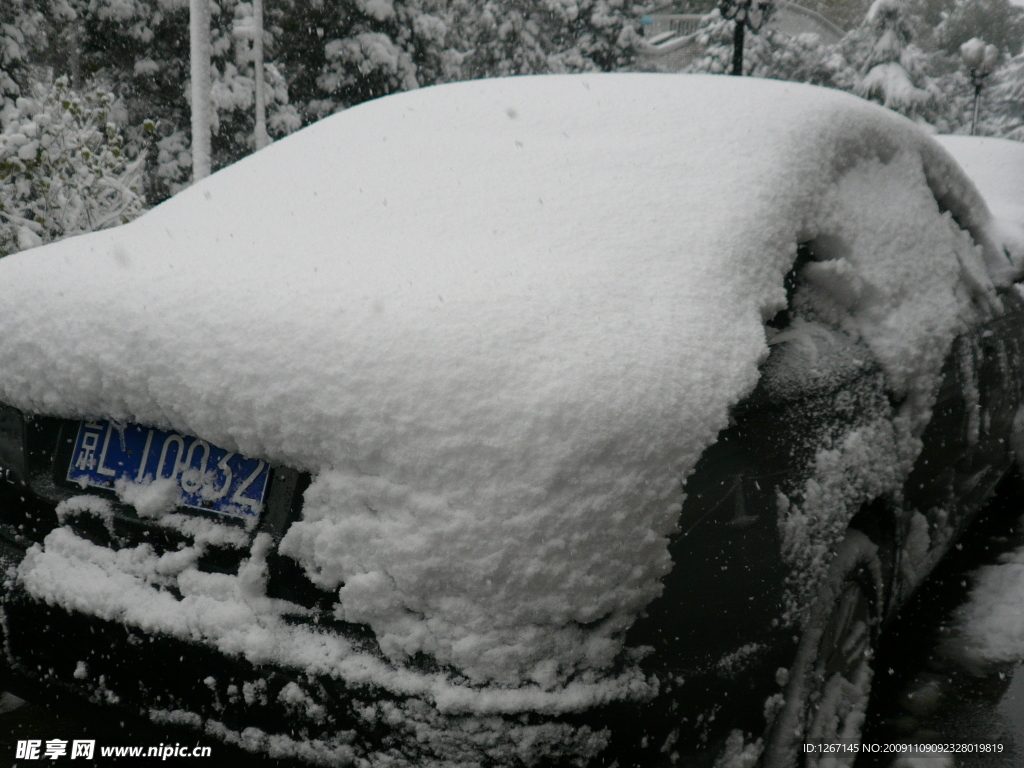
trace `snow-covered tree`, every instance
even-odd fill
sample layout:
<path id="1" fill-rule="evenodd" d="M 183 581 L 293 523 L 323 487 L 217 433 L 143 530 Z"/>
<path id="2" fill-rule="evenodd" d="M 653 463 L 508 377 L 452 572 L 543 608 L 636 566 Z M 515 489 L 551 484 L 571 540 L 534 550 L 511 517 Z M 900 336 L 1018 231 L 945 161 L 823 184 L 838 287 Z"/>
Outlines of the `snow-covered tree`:
<path id="1" fill-rule="evenodd" d="M 462 42 L 468 54 L 458 65 L 459 77 L 486 77 L 588 69 L 581 55 L 570 59 L 565 51 L 557 51 L 551 35 L 559 29 L 555 19 L 560 15 L 565 24 L 569 23 L 568 10 L 556 2 L 549 11 L 532 0 L 487 0 L 474 6 L 472 2 L 463 2 L 454 18 L 456 39 Z"/>
<path id="2" fill-rule="evenodd" d="M 639 17 L 631 0 L 483 0 L 357 0 L 358 14 L 342 5 L 301 9 L 313 0 L 287 0 L 298 14 L 310 13 L 313 20 L 305 29 L 296 29 L 291 12 L 277 19 L 286 32 L 281 63 L 295 99 L 308 105 L 308 114 L 315 116 L 396 91 L 451 80 L 519 74 L 618 69 L 632 61 L 632 43 L 637 33 Z M 316 29 L 317 38 L 308 35 L 307 29 Z"/>
<path id="3" fill-rule="evenodd" d="M 159 136 L 158 197 L 166 196 L 187 183 L 191 176 L 190 46 L 188 0 L 80 0 L 66 0 L 83 4 L 75 7 L 83 27 L 81 61 L 83 76 L 89 81 L 97 79 L 107 83 L 122 98 L 129 113 L 128 140 L 138 144 L 145 143 L 141 128 L 144 119 L 155 118 L 163 131 Z M 233 162 L 254 149 L 254 107 L 256 74 L 248 40 L 241 40 L 233 34 L 238 17 L 252 17 L 251 5 L 243 0 L 224 0 L 210 5 L 211 92 L 214 106 L 209 116 L 211 128 L 211 170 Z M 301 123 L 296 110 L 289 104 L 288 87 L 280 71 L 275 68 L 271 56 L 264 68 L 267 132 L 275 138 L 297 129 Z M 271 41 L 279 30 L 271 26 L 266 35 Z M 56 71 L 67 71 L 67 63 L 56 62 Z"/>
<path id="4" fill-rule="evenodd" d="M 256 149 L 260 149 L 268 145 L 270 141 L 266 126 L 266 111 L 264 41 L 264 23 L 263 0 L 253 0 L 253 46 L 252 59 L 254 71 L 254 85 L 255 117 L 254 140 Z"/>
<path id="5" fill-rule="evenodd" d="M 0 4 L 0 111 L 10 104 L 13 108 L 13 101 L 29 84 L 29 71 L 33 62 L 45 47 L 47 40 L 47 19 L 43 12 L 43 3 L 39 0 L 3 0 Z"/>
<path id="6" fill-rule="evenodd" d="M 1015 57 L 1001 70 L 995 74 L 996 82 L 989 92 L 989 100 L 996 125 L 992 133 L 1024 142 L 1024 51 Z"/>
<path id="7" fill-rule="evenodd" d="M 340 109 L 393 92 L 458 78 L 459 71 L 449 71 L 444 62 L 458 55 L 449 41 L 453 14 L 444 0 L 349 0 L 345 2 L 325 3 L 320 0 L 276 0 L 266 8 L 268 31 L 272 40 L 269 57 L 287 84 L 289 97 L 302 123 L 308 123 Z"/>
<path id="8" fill-rule="evenodd" d="M 7 112 L 4 129 L 0 137 L 0 256 L 67 236 L 124 223 L 141 213 L 145 203 L 141 193 L 143 156 L 130 161 L 125 153 L 123 136 L 111 118 L 115 95 L 97 89 L 80 95 L 70 89 L 68 77 L 59 78 L 48 92 L 18 98 L 14 109 Z"/>
<path id="9" fill-rule="evenodd" d="M 550 71 L 582 71 L 591 70 L 610 71 L 623 68 L 632 62 L 632 47 L 639 29 L 639 15 L 636 3 L 625 0 L 544 0 L 534 4 L 529 17 L 540 27 L 547 52 Z M 474 39 L 477 43 L 487 39 L 487 31 L 481 30 Z M 467 75 L 479 76 L 471 70 Z"/>
<path id="10" fill-rule="evenodd" d="M 273 0 L 264 0 L 264 35 L 252 33 L 257 13 L 251 0 L 210 1 L 211 171 L 236 160 L 257 147 L 257 101 L 264 101 L 266 133 L 274 139 L 330 113 L 388 93 L 457 79 L 532 72 L 614 70 L 630 63 L 640 18 L 633 0 Z M 0 49 L 12 61 L 24 58 L 84 83 L 105 82 L 120 98 L 128 112 L 127 142 L 149 147 L 157 162 L 157 198 L 173 192 L 191 178 L 191 141 L 189 0 L 0 0 L 0 24 L 14 17 L 13 4 L 26 9 L 40 8 L 44 42 L 26 55 L 27 43 L 19 40 Z M 159 127 L 152 142 L 140 129 L 144 120 L 153 119 Z M 264 45 L 264 67 L 254 64 L 256 39 Z M 18 16 L 18 35 L 31 26 Z M 11 75 L 12 89 L 28 83 Z"/>
<path id="11" fill-rule="evenodd" d="M 769 27 L 747 41 L 745 49 L 745 72 L 751 76 L 831 86 L 838 70 L 845 66 L 844 60 L 836 54 L 833 46 L 824 43 L 817 34 L 808 33 L 792 36 L 776 32 Z M 730 72 L 733 58 L 733 22 L 723 19 L 719 11 L 715 10 L 708 14 L 696 32 L 698 43 L 704 52 L 687 67 L 687 72 L 714 73 Z"/>
<path id="12" fill-rule="evenodd" d="M 928 75 L 930 63 L 929 56 L 913 43 L 913 24 L 910 5 L 906 0 L 874 0 L 862 25 L 847 35 L 842 42 L 841 51 L 858 75 L 853 90 L 859 95 L 877 101 L 887 107 L 912 117 L 921 117 L 934 110 L 939 93 L 931 84 Z"/>
<path id="13" fill-rule="evenodd" d="M 935 42 L 949 54 L 955 56 L 963 44 L 973 38 L 980 38 L 1012 56 L 1020 51 L 1024 41 L 1024 8 L 1014 5 L 1008 0 L 956 0 L 935 29 Z"/>

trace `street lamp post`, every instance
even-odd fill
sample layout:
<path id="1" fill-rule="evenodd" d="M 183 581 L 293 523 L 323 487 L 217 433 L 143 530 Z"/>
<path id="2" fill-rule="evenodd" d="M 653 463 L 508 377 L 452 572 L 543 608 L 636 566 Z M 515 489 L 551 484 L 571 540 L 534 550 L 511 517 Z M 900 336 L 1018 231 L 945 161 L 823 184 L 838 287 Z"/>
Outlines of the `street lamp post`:
<path id="1" fill-rule="evenodd" d="M 719 0 L 718 7 L 723 18 L 734 21 L 733 52 L 732 75 L 742 75 L 745 30 L 749 28 L 755 35 L 767 20 L 774 8 L 774 0 Z"/>
<path id="2" fill-rule="evenodd" d="M 971 127 L 971 136 L 975 135 L 979 111 L 980 96 L 985 80 L 995 69 L 998 63 L 1000 55 L 997 46 L 990 44 L 986 45 L 980 38 L 973 38 L 960 46 L 960 54 L 963 62 L 969 72 L 972 84 L 974 88 L 973 115 Z"/>

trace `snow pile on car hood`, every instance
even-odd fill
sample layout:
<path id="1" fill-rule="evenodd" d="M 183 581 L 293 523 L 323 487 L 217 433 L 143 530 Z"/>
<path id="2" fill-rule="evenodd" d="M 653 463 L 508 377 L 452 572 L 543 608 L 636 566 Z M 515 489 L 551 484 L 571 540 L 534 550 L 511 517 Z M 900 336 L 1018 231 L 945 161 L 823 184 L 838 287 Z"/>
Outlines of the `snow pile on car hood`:
<path id="1" fill-rule="evenodd" d="M 0 261 L 0 399 L 31 412 L 125 420 L 192 433 L 225 448 L 316 473 L 302 515 L 280 544 L 320 586 L 339 590 L 339 617 L 371 625 L 384 652 L 395 661 L 425 651 L 476 680 L 551 687 L 574 676 L 585 681 L 614 664 L 624 630 L 656 595 L 671 566 L 666 538 L 675 530 L 686 476 L 729 418 L 729 408 L 752 390 L 767 349 L 763 322 L 784 305 L 783 280 L 800 242 L 814 240 L 827 263 L 821 289 L 846 298 L 847 319 L 883 361 L 896 391 L 929 393 L 968 300 L 960 282 L 966 269 L 977 293 L 987 291 L 983 254 L 936 204 L 937 200 L 984 244 L 989 211 L 949 157 L 908 121 L 847 95 L 800 85 L 750 79 L 653 75 L 521 77 L 447 85 L 389 97 L 329 118 L 205 180 L 127 226 L 50 245 Z M 35 579 L 53 601 L 61 580 Z"/>

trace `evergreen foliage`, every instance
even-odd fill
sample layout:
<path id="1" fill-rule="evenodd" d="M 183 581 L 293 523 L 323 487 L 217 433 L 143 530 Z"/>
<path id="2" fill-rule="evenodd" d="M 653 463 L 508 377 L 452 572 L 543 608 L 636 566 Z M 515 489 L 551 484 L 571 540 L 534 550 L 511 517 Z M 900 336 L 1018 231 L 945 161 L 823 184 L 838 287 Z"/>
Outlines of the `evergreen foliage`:
<path id="1" fill-rule="evenodd" d="M 990 128 L 990 132 L 1008 138 L 1024 141 L 1024 51 L 1012 59 L 997 76 L 997 80 L 989 94 L 989 98 L 993 105 L 992 114 L 989 118 L 990 123 L 994 123 Z"/>
<path id="2" fill-rule="evenodd" d="M 1024 41 L 1024 8 L 1014 5 L 1007 0 L 958 0 L 943 15 L 935 30 L 935 43 L 947 53 L 955 56 L 963 43 L 976 36 L 1012 55 L 1020 52 Z"/>
<path id="3" fill-rule="evenodd" d="M 631 67 L 642 12 L 652 8 L 632 0 L 266 0 L 264 36 L 264 89 L 269 137 L 279 138 L 329 114 L 389 93 L 460 79 L 551 72 L 612 71 Z M 151 205 L 191 182 L 188 0 L 3 0 L 0 4 L 0 124 L 20 126 L 30 108 L 40 115 L 52 109 L 33 87 L 49 83 L 88 113 L 93 100 L 107 111 L 96 135 L 105 136 L 111 122 L 120 153 L 138 158 L 131 167 L 132 186 L 144 188 Z M 1024 139 L 1024 10 L 1005 0 L 875 0 L 862 20 L 836 45 L 825 44 L 813 33 L 791 37 L 766 28 L 746 38 L 744 72 L 756 76 L 807 82 L 847 90 L 872 99 L 940 132 L 965 132 L 969 126 L 973 89 L 956 50 L 964 38 L 981 37 L 1005 51 L 1004 62 L 982 93 L 978 133 Z M 255 79 L 248 38 L 236 33 L 253 13 L 248 0 L 211 0 L 212 114 L 212 165 L 215 170 L 253 151 Z M 86 219 L 67 218 L 79 203 L 62 203 L 61 224 L 37 206 L 55 199 L 34 177 L 31 194 L 5 198 L 4 249 L 14 248 L 21 229 L 11 229 L 12 214 L 32 223 L 18 225 L 42 240 L 108 221 L 106 215 L 85 207 Z M 703 52 L 687 69 L 696 72 L 729 72 L 734 26 L 715 9 L 707 15 L 695 38 Z M 17 176 L 20 191 L 38 169 L 13 153 L 25 168 L 5 166 L 5 184 Z M 825 13 L 840 0 L 808 0 L 808 4 Z M 121 178 L 129 169 L 104 168 L 104 178 Z M 842 7 L 854 14 L 865 0 L 846 0 Z M 80 176 L 65 169 L 55 176 L 62 184 Z M 693 7 L 707 8 L 712 0 L 685 0 Z M 122 210 L 127 217 L 137 210 L 135 202 Z"/>
<path id="4" fill-rule="evenodd" d="M 835 56 L 830 46 L 823 45 L 817 35 L 808 33 L 793 37 L 776 32 L 769 27 L 747 39 L 744 53 L 745 73 L 752 76 L 809 83 L 826 86 L 834 86 L 836 71 L 842 64 Z M 729 72 L 733 51 L 733 22 L 722 18 L 716 10 L 706 16 L 696 35 L 705 52 L 687 68 L 688 72 L 721 74 Z"/>
<path id="5" fill-rule="evenodd" d="M 847 33 L 836 45 L 826 44 L 815 34 L 788 36 L 766 28 L 746 41 L 745 71 L 754 76 L 805 82 L 845 90 L 874 100 L 922 124 L 926 129 L 943 133 L 965 133 L 970 131 L 974 88 L 958 51 L 953 56 L 940 45 L 940 34 L 929 30 L 924 20 L 930 12 L 943 20 L 952 12 L 909 0 L 875 0 L 862 22 Z M 1007 62 L 990 77 L 981 95 L 978 134 L 1024 139 L 1024 58 L 1020 55 Z M 702 53 L 686 69 L 691 72 L 727 73 L 732 52 L 732 26 L 715 11 L 706 15 L 694 38 Z M 988 3 L 995 0 L 962 0 L 968 2 Z"/>
<path id="6" fill-rule="evenodd" d="M 266 0 L 264 36 L 267 125 L 271 138 L 278 138 L 328 114 L 388 93 L 459 79 L 516 74 L 619 69 L 632 62 L 632 43 L 639 28 L 639 11 L 630 0 Z M 15 97 L 34 79 L 26 73 L 31 65 L 67 76 L 76 90 L 102 81 L 119 97 L 127 112 L 124 130 L 129 143 L 145 145 L 140 125 L 148 118 L 158 122 L 161 131 L 155 150 L 153 197 L 160 200 L 189 182 L 191 173 L 188 150 L 190 137 L 188 0 L 8 0 L 0 11 L 0 91 Z M 232 32 L 253 13 L 247 0 L 211 0 L 212 114 L 212 166 L 216 170 L 254 150 L 254 75 L 248 42 Z"/>
<path id="7" fill-rule="evenodd" d="M 47 36 L 48 20 L 43 11 L 47 7 L 42 0 L 4 0 L 0 5 L 0 107 L 8 100 L 12 100 L 29 88 L 32 78 L 30 74 L 33 65 L 42 57 L 48 42 Z"/>
<path id="8" fill-rule="evenodd" d="M 31 97 L 18 97 L 13 108 L 5 111 L 5 126 L 0 138 L 0 256 L 60 238 L 124 223 L 141 213 L 145 205 L 140 186 L 143 157 L 128 160 L 122 135 L 110 117 L 116 99 L 111 93 L 96 89 L 79 96 L 70 90 L 67 78 L 59 78 L 50 90 Z"/>
<path id="9" fill-rule="evenodd" d="M 927 74 L 929 67 L 928 57 L 913 42 L 913 27 L 910 4 L 905 0 L 874 0 L 863 24 L 847 35 L 843 49 L 846 60 L 860 75 L 853 89 L 860 96 L 877 101 L 885 106 L 912 117 L 925 116 L 936 107 L 936 96 Z"/>

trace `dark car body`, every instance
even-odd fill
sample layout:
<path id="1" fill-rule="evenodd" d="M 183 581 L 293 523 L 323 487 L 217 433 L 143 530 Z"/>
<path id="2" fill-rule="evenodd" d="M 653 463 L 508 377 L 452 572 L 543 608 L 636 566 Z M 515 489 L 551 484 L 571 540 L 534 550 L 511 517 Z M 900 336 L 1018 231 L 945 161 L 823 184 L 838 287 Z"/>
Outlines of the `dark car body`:
<path id="1" fill-rule="evenodd" d="M 795 647 L 792 629 L 779 625 L 787 568 L 780 553 L 775 490 L 797 485 L 811 457 L 808 436 L 851 427 L 869 415 L 891 411 L 880 369 L 868 362 L 870 354 L 838 339 L 832 369 L 816 380 L 792 379 L 785 344 L 776 348 L 753 395 L 736 409 L 735 422 L 703 456 L 689 482 L 681 529 L 671 545 L 676 566 L 662 595 L 630 631 L 631 642 L 654 648 L 643 666 L 665 684 L 651 703 L 588 713 L 586 722 L 614 722 L 612 750 L 621 765 L 653 766 L 689 748 L 718 743 L 737 725 L 754 733 L 763 721 L 764 692 L 779 688 L 775 671 L 790 664 Z M 162 710 L 198 712 L 239 732 L 253 726 L 272 732 L 282 727 L 295 738 L 326 739 L 357 719 L 346 711 L 362 692 L 347 690 L 332 679 L 305 679 L 286 669 L 258 667 L 167 637 L 146 637 L 121 624 L 49 606 L 14 589 L 4 595 L 5 648 L 12 690 L 42 694 L 51 686 L 143 714 L 158 700 Z M 923 451 L 904 489 L 907 509 L 953 511 L 947 518 L 930 523 L 938 541 L 928 552 L 929 565 L 938 561 L 984 505 L 1014 460 L 1009 449 L 1013 420 L 1024 399 L 1024 303 L 1014 289 L 1001 293 L 1006 312 L 958 339 L 946 365 L 933 419 L 923 437 Z M 3 558 L 8 567 L 18 564 L 27 549 L 57 525 L 56 503 L 81 491 L 65 478 L 79 422 L 43 417 L 28 418 L 8 406 L 3 407 Z M 894 503 L 869 505 L 852 523 L 883 544 L 886 604 L 878 607 L 881 618 L 891 616 L 926 574 L 899 568 L 910 529 L 910 515 Z M 373 646 L 372 634 L 358 626 L 338 622 L 330 613 L 331 595 L 313 588 L 287 557 L 269 557 L 268 593 L 312 608 L 307 621 Z M 111 548 L 148 542 L 161 551 L 174 551 L 181 539 L 119 504 L 112 532 L 93 518 L 71 519 L 67 524 L 82 537 Z M 301 491 L 309 479 L 287 468 L 274 468 L 267 511 L 258 530 L 279 537 L 284 527 L 301 513 Z M 198 567 L 209 572 L 236 572 L 245 550 L 214 548 Z M 280 690 L 294 681 L 330 716 L 305 713 L 280 701 Z M 84 686 L 74 671 L 83 660 L 100 686 Z M 367 748 L 387 749 L 389 734 L 364 734 Z M 697 749 L 709 761 L 715 752 Z M 216 675 L 215 689 L 203 681 Z"/>

